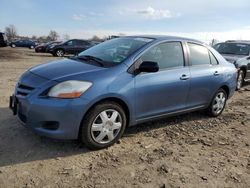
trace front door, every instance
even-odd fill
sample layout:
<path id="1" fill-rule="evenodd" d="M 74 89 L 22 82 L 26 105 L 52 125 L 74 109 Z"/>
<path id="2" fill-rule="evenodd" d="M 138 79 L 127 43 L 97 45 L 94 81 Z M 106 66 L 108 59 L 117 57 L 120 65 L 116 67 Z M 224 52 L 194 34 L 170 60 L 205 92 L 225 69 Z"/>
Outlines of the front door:
<path id="1" fill-rule="evenodd" d="M 157 45 L 151 48 L 144 53 L 139 60 L 140 62 L 147 61 L 153 61 L 158 63 L 160 70 L 155 73 L 141 73 L 135 77 L 136 99 L 135 97 L 136 115 L 136 119 L 141 120 L 146 119 L 153 116 L 159 116 L 164 114 L 178 111 L 182 110 L 186 108 L 186 104 L 189 88 L 189 76 L 190 78 L 189 68 L 185 66 L 184 59 L 183 50 L 181 42 L 166 42 Z"/>
<path id="2" fill-rule="evenodd" d="M 250 56 L 248 57 L 247 58 L 247 66 L 246 75 L 245 79 L 248 80 L 250 80 Z"/>

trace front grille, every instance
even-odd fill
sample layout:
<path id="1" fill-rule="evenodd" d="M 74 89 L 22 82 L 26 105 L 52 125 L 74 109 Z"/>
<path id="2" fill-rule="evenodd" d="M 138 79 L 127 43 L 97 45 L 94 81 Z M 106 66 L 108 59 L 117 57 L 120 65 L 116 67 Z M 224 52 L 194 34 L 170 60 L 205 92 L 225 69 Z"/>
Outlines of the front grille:
<path id="1" fill-rule="evenodd" d="M 25 97 L 26 96 L 36 88 L 29 86 L 19 83 L 18 82 L 17 91 L 17 95 Z"/>

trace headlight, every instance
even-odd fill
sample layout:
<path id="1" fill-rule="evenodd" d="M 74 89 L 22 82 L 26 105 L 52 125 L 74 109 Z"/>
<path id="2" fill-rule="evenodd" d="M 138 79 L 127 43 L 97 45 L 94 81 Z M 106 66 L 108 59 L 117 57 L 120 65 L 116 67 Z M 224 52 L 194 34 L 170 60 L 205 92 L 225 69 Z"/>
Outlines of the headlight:
<path id="1" fill-rule="evenodd" d="M 58 84 L 51 88 L 49 92 L 48 91 L 48 95 L 49 97 L 64 98 L 77 98 L 81 96 L 84 92 L 92 86 L 92 82 L 80 81 L 70 80 L 72 81 L 68 81 L 62 82 Z"/>

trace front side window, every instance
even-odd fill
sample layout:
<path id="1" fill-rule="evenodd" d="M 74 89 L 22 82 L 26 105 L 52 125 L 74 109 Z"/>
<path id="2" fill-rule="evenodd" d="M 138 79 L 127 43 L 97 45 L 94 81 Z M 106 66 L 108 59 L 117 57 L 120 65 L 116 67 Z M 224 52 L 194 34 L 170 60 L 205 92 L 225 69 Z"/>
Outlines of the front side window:
<path id="1" fill-rule="evenodd" d="M 74 44 L 75 42 L 71 40 L 72 41 L 69 41 L 65 44 L 69 46 L 75 45 Z"/>
<path id="2" fill-rule="evenodd" d="M 157 62 L 158 64 L 160 69 L 165 69 L 169 68 L 180 67 L 184 66 L 184 59 L 182 46 L 180 42 L 167 42 L 155 46 L 150 49 L 145 53 L 142 55 L 141 60 L 144 61 L 150 61 Z"/>
<path id="3" fill-rule="evenodd" d="M 207 48 L 203 46 L 191 43 L 188 43 L 188 45 L 190 53 L 190 60 L 192 65 L 203 65 L 210 64 L 210 61 L 209 52 Z"/>

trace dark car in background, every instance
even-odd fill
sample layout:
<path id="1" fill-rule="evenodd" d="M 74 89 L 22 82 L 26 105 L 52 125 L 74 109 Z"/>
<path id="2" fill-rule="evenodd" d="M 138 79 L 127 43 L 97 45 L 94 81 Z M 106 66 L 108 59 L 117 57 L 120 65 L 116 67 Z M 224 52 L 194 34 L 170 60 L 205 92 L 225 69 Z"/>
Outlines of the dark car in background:
<path id="1" fill-rule="evenodd" d="M 8 43 L 7 37 L 6 37 L 5 33 L 0 32 L 0 47 L 6 47 Z"/>
<path id="2" fill-rule="evenodd" d="M 242 86 L 244 81 L 249 80 L 250 62 L 250 41 L 235 40 L 232 40 L 221 43 L 219 43 L 213 46 L 228 62 L 235 64 L 235 65 L 238 70 L 237 87 L 236 89 L 239 90 Z"/>
<path id="3" fill-rule="evenodd" d="M 72 39 L 70 40 L 69 40 L 60 44 L 55 45 L 51 45 L 47 50 L 47 52 L 51 53 L 54 56 L 62 57 L 66 54 L 72 54 L 76 55 L 81 52 L 95 45 L 90 41 L 78 39 Z"/>
<path id="4" fill-rule="evenodd" d="M 9 44 L 12 48 L 19 47 L 27 47 L 31 49 L 34 49 L 38 44 L 38 42 L 30 40 L 16 40 L 18 41 L 14 41 Z"/>
<path id="5" fill-rule="evenodd" d="M 40 53 L 45 53 L 47 48 L 48 47 L 52 45 L 55 45 L 61 43 L 61 41 L 50 41 L 52 42 L 43 43 L 35 47 L 35 52 Z"/>
<path id="6" fill-rule="evenodd" d="M 245 57 L 240 59 L 235 62 L 235 65 L 238 70 L 237 89 L 239 89 L 243 86 L 244 82 L 250 81 L 250 56 L 247 57 Z"/>

